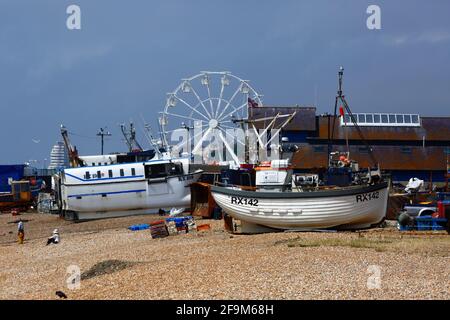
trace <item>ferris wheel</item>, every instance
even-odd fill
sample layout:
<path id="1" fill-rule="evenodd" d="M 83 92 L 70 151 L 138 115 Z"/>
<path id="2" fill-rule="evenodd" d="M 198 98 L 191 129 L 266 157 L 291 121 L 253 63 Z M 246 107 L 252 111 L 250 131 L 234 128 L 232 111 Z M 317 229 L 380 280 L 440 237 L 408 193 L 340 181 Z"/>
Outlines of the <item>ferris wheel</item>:
<path id="1" fill-rule="evenodd" d="M 240 162 L 236 150 L 238 144 L 245 146 L 245 138 L 234 134 L 234 130 L 238 129 L 243 120 L 248 119 L 248 108 L 254 106 L 262 106 L 261 96 L 253 89 L 248 80 L 244 80 L 226 71 L 218 72 L 203 71 L 196 75 L 182 80 L 178 87 L 172 92 L 168 93 L 165 107 L 159 118 L 163 140 L 166 146 L 170 146 L 172 153 L 179 153 L 181 149 L 193 156 L 201 157 L 203 163 L 211 163 L 225 160 L 229 155 L 236 164 Z M 184 142 L 179 143 L 173 133 L 181 130 L 186 130 Z"/>

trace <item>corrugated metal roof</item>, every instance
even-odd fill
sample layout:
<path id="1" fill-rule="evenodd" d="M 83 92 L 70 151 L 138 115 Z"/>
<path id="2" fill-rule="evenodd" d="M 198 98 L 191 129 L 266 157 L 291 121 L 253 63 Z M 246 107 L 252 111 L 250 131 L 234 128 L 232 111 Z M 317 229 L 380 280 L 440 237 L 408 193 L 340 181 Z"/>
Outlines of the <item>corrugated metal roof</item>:
<path id="1" fill-rule="evenodd" d="M 421 127 L 398 127 L 394 126 L 390 127 L 369 127 L 359 126 L 366 140 L 384 140 L 407 141 L 423 141 L 424 137 L 426 141 L 450 141 L 450 117 L 421 117 L 422 124 Z M 361 140 L 355 127 L 350 127 L 340 126 L 339 119 L 336 119 L 334 134 L 334 139 L 345 139 L 345 131 L 347 130 L 349 140 Z M 327 117 L 319 116 L 319 126 L 318 139 L 327 139 L 328 135 L 328 121 Z M 333 119 L 332 115 L 330 121 L 332 128 Z"/>

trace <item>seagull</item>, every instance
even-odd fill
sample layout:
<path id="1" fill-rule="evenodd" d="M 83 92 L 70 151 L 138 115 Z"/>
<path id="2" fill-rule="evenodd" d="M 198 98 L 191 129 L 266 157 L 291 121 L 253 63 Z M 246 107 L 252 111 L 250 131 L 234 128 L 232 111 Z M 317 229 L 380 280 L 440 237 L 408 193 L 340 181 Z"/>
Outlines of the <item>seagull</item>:
<path id="1" fill-rule="evenodd" d="M 61 291 L 56 291 L 55 294 L 60 298 L 67 299 L 67 297 L 65 293 Z"/>
<path id="2" fill-rule="evenodd" d="M 36 139 L 32 139 L 33 142 L 37 144 L 42 140 Z"/>

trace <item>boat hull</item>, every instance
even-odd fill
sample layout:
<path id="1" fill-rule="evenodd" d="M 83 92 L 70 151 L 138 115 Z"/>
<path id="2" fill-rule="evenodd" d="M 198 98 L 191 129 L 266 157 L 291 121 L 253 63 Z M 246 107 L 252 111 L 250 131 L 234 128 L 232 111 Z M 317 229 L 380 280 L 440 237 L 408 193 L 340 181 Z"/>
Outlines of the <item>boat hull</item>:
<path id="1" fill-rule="evenodd" d="M 281 192 L 247 191 L 230 188 L 214 186 L 210 189 L 217 204 L 228 214 L 234 218 L 240 220 L 247 225 L 254 225 L 283 230 L 301 230 L 335 228 L 340 229 L 359 229 L 369 227 L 382 221 L 386 214 L 388 195 L 388 183 L 382 183 L 372 186 L 359 186 L 341 189 L 311 192 Z"/>
<path id="2" fill-rule="evenodd" d="M 127 216 L 143 214 L 152 214 L 157 213 L 159 209 L 186 208 L 190 207 L 190 184 L 197 181 L 202 173 L 200 172 L 177 176 L 169 177 L 163 181 L 150 183 L 147 179 L 123 182 L 119 184 L 115 183 L 111 184 L 77 185 L 67 186 L 63 186 L 62 190 L 64 202 L 64 217 L 69 220 L 87 220 Z"/>

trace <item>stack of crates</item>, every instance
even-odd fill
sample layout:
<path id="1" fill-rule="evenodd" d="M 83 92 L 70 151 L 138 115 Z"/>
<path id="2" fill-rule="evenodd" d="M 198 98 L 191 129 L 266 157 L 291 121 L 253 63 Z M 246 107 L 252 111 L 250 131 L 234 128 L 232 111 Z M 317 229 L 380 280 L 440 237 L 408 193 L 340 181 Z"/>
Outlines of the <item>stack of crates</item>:
<path id="1" fill-rule="evenodd" d="M 163 238 L 168 236 L 169 234 L 164 220 L 160 220 L 150 223 L 150 229 L 151 235 L 153 239 L 158 238 Z"/>
<path id="2" fill-rule="evenodd" d="M 174 217 L 166 218 L 166 222 L 168 223 L 172 222 L 176 222 L 175 223 L 178 233 L 185 233 L 188 231 L 187 228 L 187 221 L 194 218 L 191 217 L 193 216 L 187 216 L 183 217 Z"/>
<path id="3" fill-rule="evenodd" d="M 421 217 L 417 217 L 415 218 L 416 226 L 417 230 L 421 231 L 422 230 L 431 230 L 433 231 L 446 230 L 445 225 L 447 221 L 447 219 L 443 218 L 433 218 L 430 216 L 425 216 Z"/>
<path id="4" fill-rule="evenodd" d="M 420 217 L 416 217 L 414 220 L 414 224 L 412 225 L 399 226 L 399 230 L 402 231 L 411 231 L 415 230 L 420 231 L 439 231 L 446 230 L 446 226 L 447 220 L 446 218 L 433 218 L 430 216 L 424 216 Z"/>

